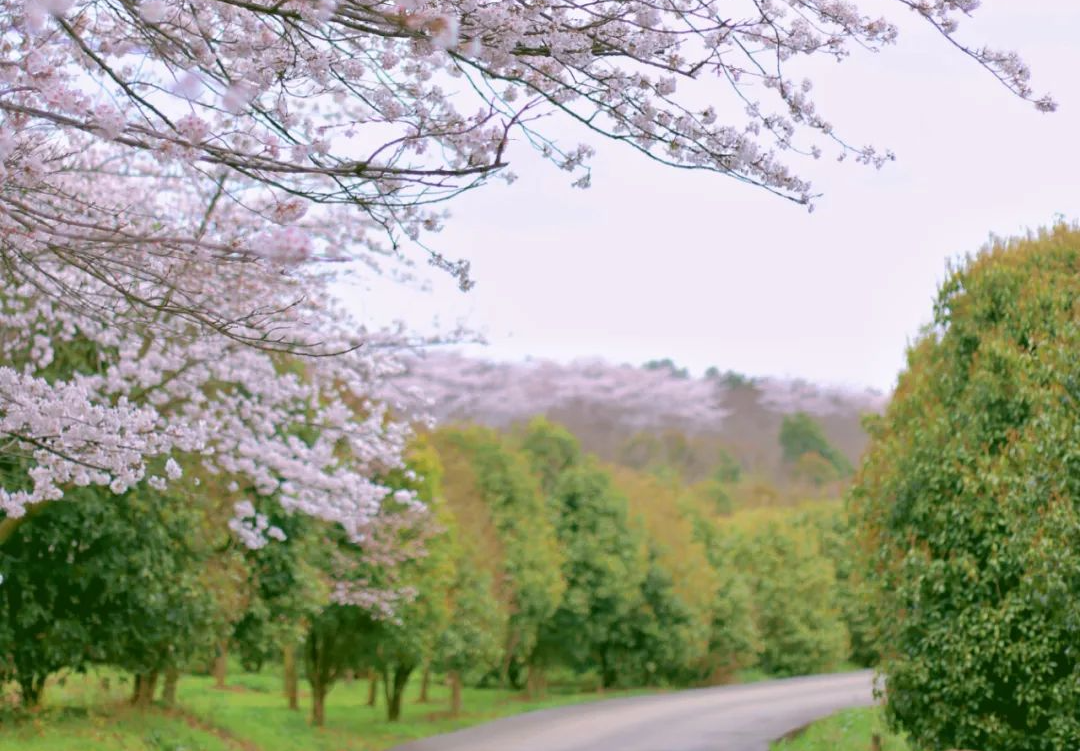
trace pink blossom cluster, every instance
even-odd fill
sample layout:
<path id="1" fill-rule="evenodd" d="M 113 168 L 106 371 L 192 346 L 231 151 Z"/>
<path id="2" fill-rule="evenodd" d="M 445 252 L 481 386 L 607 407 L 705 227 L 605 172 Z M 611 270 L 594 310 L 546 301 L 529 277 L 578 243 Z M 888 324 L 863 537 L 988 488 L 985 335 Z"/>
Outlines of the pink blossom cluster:
<path id="1" fill-rule="evenodd" d="M 800 56 L 845 58 L 854 47 L 876 49 L 896 42 L 897 29 L 890 19 L 866 15 L 850 0 L 603 0 L 599 2 L 490 0 L 132 0 L 0 0 L 0 170 L 13 182 L 0 205 L 35 242 L 71 244 L 80 258 L 110 264 L 113 245 L 139 243 L 145 253 L 204 253 L 222 260 L 262 258 L 279 265 L 342 257 L 376 259 L 440 226 L 433 206 L 501 172 L 507 178 L 510 140 L 531 143 L 584 187 L 594 146 L 556 143 L 544 126 L 553 112 L 672 166 L 720 172 L 804 203 L 814 197 L 810 183 L 792 171 L 784 152 L 820 155 L 824 146 L 878 166 L 892 157 L 886 149 L 848 144 L 815 105 L 812 83 L 789 70 Z M 977 10 L 977 0 L 896 0 L 896 6 L 913 10 L 1018 95 L 1048 111 L 1054 102 L 1033 92 L 1027 67 L 1014 53 L 969 45 L 958 38 L 959 21 Z M 235 231 L 196 231 L 173 215 L 176 204 L 217 191 Z M 468 287 L 467 266 L 431 251 L 429 261 L 452 271 Z M 75 194 L 74 186 L 89 173 L 109 175 L 104 184 Z"/>
<path id="2" fill-rule="evenodd" d="M 237 512 L 230 528 L 248 545 L 281 535 L 253 510 L 258 497 L 273 498 L 288 512 L 307 514 L 342 526 L 351 539 L 361 540 L 391 490 L 375 479 L 400 465 L 413 413 L 391 414 L 388 405 L 373 398 L 383 379 L 400 371 L 396 353 L 405 344 L 397 333 L 366 333 L 330 304 L 319 282 L 253 286 L 246 301 L 240 280 L 231 285 L 232 299 L 242 310 L 261 305 L 290 311 L 276 316 L 276 327 L 301 326 L 308 337 L 317 331 L 328 356 L 297 356 L 251 345 L 241 337 L 208 331 L 183 317 L 163 313 L 150 322 L 134 302 L 127 311 L 92 274 L 59 265 L 28 277 L 24 285 L 6 290 L 0 301 L 0 418 L 4 452 L 28 458 L 28 481 L 0 491 L 0 508 L 9 516 L 20 516 L 29 504 L 63 498 L 65 487 L 99 485 L 121 493 L 145 479 L 157 488 L 180 477 L 184 465 L 197 466 L 203 475 L 222 476 L 226 503 L 231 498 Z M 173 267 L 174 286 L 155 290 L 150 283 L 132 293 L 153 300 L 220 280 L 193 264 L 194 281 L 179 278 L 184 270 Z M 48 291 L 57 283 L 80 299 L 109 298 L 113 313 L 106 321 Z"/>
<path id="3" fill-rule="evenodd" d="M 330 596 L 332 602 L 360 607 L 378 619 L 394 619 L 401 605 L 411 602 L 420 594 L 404 575 L 408 562 L 419 560 L 427 555 L 426 546 L 431 537 L 444 531 L 436 522 L 431 511 L 407 494 L 399 492 L 395 504 L 385 504 L 362 538 L 358 549 L 333 550 L 331 565 L 332 586 Z"/>

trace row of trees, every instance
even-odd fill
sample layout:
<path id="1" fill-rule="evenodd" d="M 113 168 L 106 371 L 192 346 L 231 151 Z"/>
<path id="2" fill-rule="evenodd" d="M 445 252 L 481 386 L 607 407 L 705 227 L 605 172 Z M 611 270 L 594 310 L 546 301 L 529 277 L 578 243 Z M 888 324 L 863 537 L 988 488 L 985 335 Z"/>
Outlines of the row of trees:
<path id="1" fill-rule="evenodd" d="M 506 436 L 478 426 L 441 429 L 430 437 L 443 465 L 443 495 L 447 509 L 468 545 L 463 548 L 466 565 L 490 582 L 493 604 L 486 610 L 498 613 L 498 659 L 484 666 L 477 660 L 474 681 L 502 681 L 537 693 L 553 668 L 590 676 L 602 687 L 663 684 L 684 685 L 728 680 L 736 669 L 757 664 L 780 676 L 828 669 L 849 658 L 849 643 L 861 643 L 865 619 L 855 600 L 842 595 L 840 582 L 849 572 L 847 527 L 834 504 L 821 505 L 816 513 L 800 509 L 763 511 L 760 525 L 753 514 L 722 515 L 712 502 L 668 472 L 646 473 L 604 464 L 582 453 L 575 438 L 563 428 L 538 418 Z M 800 623 L 801 637 L 782 634 L 781 624 Z M 716 470 L 737 479 L 726 464 Z M 788 655 L 786 662 L 768 655 Z"/>
<path id="2" fill-rule="evenodd" d="M 183 671 L 213 671 L 224 684 L 226 657 L 237 657 L 248 670 L 283 660 L 285 704 L 297 709 L 301 677 L 310 685 L 312 720 L 321 725 L 334 683 L 363 674 L 382 687 L 390 720 L 399 717 L 407 682 L 441 675 L 451 687 L 451 712 L 460 712 L 463 685 L 506 685 L 541 695 L 553 670 L 603 688 L 724 682 L 741 668 L 758 665 L 772 674 L 787 675 L 828 669 L 848 658 L 857 620 L 837 584 L 846 569 L 846 529 L 833 504 L 726 516 L 672 475 L 605 466 L 583 453 L 571 433 L 541 418 L 507 435 L 479 427 L 444 428 L 412 440 L 405 466 L 379 477 L 388 494 L 360 540 L 336 522 L 287 512 L 270 497 L 251 510 L 257 527 L 282 531 L 265 545 L 246 547 L 222 523 L 233 505 L 222 478 L 208 471 L 187 473 L 161 490 L 139 489 L 116 497 L 97 487 L 82 488 L 78 502 L 44 505 L 0 546 L 0 679 L 18 682 L 25 705 L 39 702 L 47 678 L 58 671 L 110 664 L 134 675 L 132 702 L 146 706 L 157 694 L 172 703 Z"/>

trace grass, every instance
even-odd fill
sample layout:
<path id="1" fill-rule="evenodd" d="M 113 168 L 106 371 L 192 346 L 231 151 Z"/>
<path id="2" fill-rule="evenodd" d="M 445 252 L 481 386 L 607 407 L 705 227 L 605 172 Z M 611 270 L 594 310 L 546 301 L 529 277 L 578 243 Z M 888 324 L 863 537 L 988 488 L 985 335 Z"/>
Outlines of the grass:
<path id="1" fill-rule="evenodd" d="M 235 747 L 212 732 L 191 727 L 184 719 L 157 712 L 137 712 L 125 709 L 114 708 L 106 711 L 76 712 L 68 710 L 50 711 L 35 716 L 29 720 L 0 722 L 0 745 L 6 751 L 83 751 L 87 749 L 99 749 L 111 751 L 230 751 Z"/>
<path id="2" fill-rule="evenodd" d="M 886 728 L 879 707 L 844 710 L 814 723 L 794 737 L 774 743 L 771 751 L 870 751 L 872 734 L 879 734 L 882 740 L 881 751 L 912 751 L 910 747 L 902 737 L 889 732 Z"/>
<path id="3" fill-rule="evenodd" d="M 428 703 L 419 704 L 419 675 L 410 682 L 400 722 L 387 722 L 381 695 L 376 706 L 367 706 L 368 684 L 364 679 L 336 684 L 328 697 L 325 728 L 314 728 L 309 724 L 310 696 L 301 682 L 300 711 L 288 711 L 283 695 L 280 668 L 271 667 L 259 673 L 244 673 L 234 664 L 225 689 L 217 689 L 209 676 L 185 676 L 179 683 L 177 709 L 158 707 L 144 713 L 129 708 L 130 678 L 117 671 L 102 669 L 88 674 L 63 676 L 48 685 L 43 709 L 25 715 L 0 714 L 0 747 L 5 751 L 299 751 L 381 751 L 404 742 L 527 711 L 603 699 L 618 695 L 649 693 L 648 688 L 634 692 L 604 693 L 556 684 L 546 699 L 525 701 L 520 693 L 502 689 L 463 689 L 463 713 L 457 717 L 448 717 L 449 691 L 441 682 L 432 680 Z M 810 728 L 795 744 L 777 747 L 786 751 L 869 749 L 870 724 L 877 716 L 842 713 Z M 737 682 L 752 682 L 769 678 L 759 670 L 748 670 L 736 675 Z M 885 746 L 883 751 L 908 751 L 906 745 Z M 838 745 L 837 738 L 849 739 L 852 746 Z"/>
<path id="4" fill-rule="evenodd" d="M 446 715 L 450 692 L 440 682 L 432 681 L 427 704 L 418 704 L 419 676 L 410 683 L 400 722 L 387 722 L 381 700 L 375 708 L 367 705 L 368 685 L 365 679 L 337 684 L 328 697 L 325 728 L 313 728 L 309 722 L 309 697 L 302 684 L 300 711 L 288 711 L 282 694 L 280 673 L 273 671 L 257 674 L 233 672 L 225 690 L 215 688 L 211 677 L 185 676 L 179 684 L 177 709 L 136 712 L 126 705 L 131 682 L 112 670 L 58 680 L 47 688 L 44 709 L 20 717 L 0 715 L 0 747 L 5 751 L 82 751 L 87 748 L 103 751 L 381 751 L 401 743 L 525 711 L 608 698 L 614 695 L 555 688 L 546 699 L 525 701 L 519 693 L 500 689 L 464 689 L 463 714 L 453 718 Z"/>

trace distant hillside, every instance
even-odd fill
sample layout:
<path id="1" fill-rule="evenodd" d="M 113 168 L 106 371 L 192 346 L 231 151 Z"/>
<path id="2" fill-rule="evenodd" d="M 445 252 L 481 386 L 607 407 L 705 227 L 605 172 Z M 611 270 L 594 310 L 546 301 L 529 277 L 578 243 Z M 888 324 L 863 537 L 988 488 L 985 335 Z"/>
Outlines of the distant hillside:
<path id="1" fill-rule="evenodd" d="M 778 436 L 784 415 L 802 411 L 812 415 L 821 425 L 829 441 L 855 464 L 867 440 L 859 420 L 864 413 L 881 411 L 887 399 L 881 393 L 822 387 L 801 381 L 766 378 L 757 379 L 711 369 L 705 377 L 695 378 L 666 360 L 644 366 L 616 365 L 599 360 L 579 361 L 566 364 L 540 360 L 512 363 L 497 363 L 450 352 L 430 352 L 409 362 L 409 373 L 396 382 L 402 393 L 419 392 L 428 396 L 432 412 L 439 422 L 470 421 L 505 429 L 540 413 L 568 427 L 581 441 L 584 449 L 609 461 L 638 467 L 658 451 L 676 455 L 690 480 L 698 479 L 712 468 L 721 449 L 737 459 L 744 470 L 777 479 L 782 473 Z"/>

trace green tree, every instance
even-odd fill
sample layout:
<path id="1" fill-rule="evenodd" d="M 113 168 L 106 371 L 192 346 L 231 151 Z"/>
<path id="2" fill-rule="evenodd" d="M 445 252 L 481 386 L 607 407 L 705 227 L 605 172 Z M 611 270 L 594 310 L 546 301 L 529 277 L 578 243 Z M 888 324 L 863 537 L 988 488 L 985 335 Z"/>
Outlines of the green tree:
<path id="1" fill-rule="evenodd" d="M 836 601 L 850 638 L 850 661 L 865 667 L 874 667 L 881 657 L 876 643 L 875 604 L 872 588 L 860 566 L 862 557 L 858 554 L 856 535 L 851 518 L 837 501 L 809 505 L 799 510 L 792 519 L 793 523 L 808 529 L 817 535 L 821 551 L 833 564 L 836 581 Z"/>
<path id="2" fill-rule="evenodd" d="M 660 370 L 667 371 L 676 378 L 685 379 L 691 378 L 688 368 L 681 368 L 670 358 L 664 358 L 650 360 L 644 363 L 642 367 L 647 370 Z"/>
<path id="3" fill-rule="evenodd" d="M 785 514 L 759 512 L 745 516 L 735 534 L 735 557 L 746 576 L 753 603 L 754 617 L 762 645 L 759 663 L 764 670 L 775 675 L 798 675 L 829 671 L 845 659 L 849 650 L 848 636 L 837 600 L 837 586 L 833 564 L 822 552 L 817 533 L 795 523 Z"/>
<path id="4" fill-rule="evenodd" d="M 356 606 L 331 604 L 313 617 L 306 634 L 303 649 L 303 659 L 305 674 L 311 690 L 311 723 L 316 726 L 325 725 L 326 698 L 333 686 L 348 672 L 362 667 L 369 668 L 372 662 L 370 651 L 379 635 L 376 620 L 365 610 Z"/>
<path id="5" fill-rule="evenodd" d="M 493 583 L 489 573 L 473 565 L 473 561 L 463 557 L 459 562 L 450 593 L 452 609 L 448 625 L 438 636 L 434 666 L 446 673 L 451 690 L 450 713 L 455 716 L 461 712 L 461 689 L 464 683 L 484 675 L 498 664 L 501 646 L 504 642 L 505 616 L 500 610 L 493 592 Z"/>
<path id="6" fill-rule="evenodd" d="M 997 243 L 952 271 L 937 296 L 932 324 L 909 350 L 907 365 L 884 417 L 874 425 L 871 447 L 849 501 L 859 527 L 867 577 L 875 584 L 889 719 L 923 748 L 975 748 L 990 751 L 1042 751 L 1080 747 L 1080 658 L 1076 637 L 1080 616 L 1080 385 L 1077 301 L 1080 297 L 1080 231 L 1061 226 L 1023 240 Z"/>
<path id="7" fill-rule="evenodd" d="M 150 701 L 158 672 L 185 660 L 210 644 L 213 600 L 200 579 L 204 552 L 192 543 L 187 530 L 199 524 L 198 513 L 175 486 L 163 493 L 144 488 L 113 497 L 106 489 L 89 488 L 73 489 L 77 502 L 47 504 L 16 529 L 0 550 L 0 681 L 12 680 L 19 685 L 24 705 L 36 705 L 48 676 L 63 669 L 81 671 L 93 664 L 110 664 L 130 671 L 140 678 L 135 700 L 142 705 Z"/>
<path id="8" fill-rule="evenodd" d="M 243 565 L 241 570 L 246 576 L 243 586 L 245 609 L 233 628 L 231 642 L 237 650 L 245 670 L 258 671 L 267 661 L 282 657 L 284 665 L 284 691 L 290 709 L 298 709 L 298 676 L 296 662 L 296 650 L 303 640 L 306 626 L 328 601 L 327 585 L 322 570 L 326 567 L 324 552 L 318 549 L 320 543 L 319 524 L 307 517 L 284 513 L 276 503 L 263 502 L 258 509 L 267 515 L 269 523 L 284 532 L 286 538 L 256 549 L 242 550 Z"/>
<path id="9" fill-rule="evenodd" d="M 630 526 L 626 499 L 618 493 L 607 474 L 589 461 L 562 473 L 549 499 L 559 541 L 565 555 L 563 573 L 568 587 L 560 605 L 543 629 L 542 644 L 547 655 L 555 654 L 568 665 L 580 671 L 597 669 L 603 686 L 608 687 L 630 678 L 641 664 L 640 654 L 635 647 L 633 617 L 637 609 L 646 606 L 641 589 L 647 572 L 641 535 Z"/>
<path id="10" fill-rule="evenodd" d="M 440 634 L 447 628 L 450 617 L 449 592 L 454 575 L 452 538 L 440 492 L 442 468 L 434 448 L 423 438 L 409 448 L 406 467 L 380 479 L 389 488 L 411 490 L 425 506 L 421 513 L 391 493 L 381 503 L 373 534 L 389 535 L 384 539 L 355 543 L 337 525 L 327 530 L 324 544 L 334 552 L 325 560 L 338 585 L 364 593 L 359 604 L 347 604 L 350 598 L 326 608 L 312 619 L 304 644 L 305 673 L 312 692 L 312 724 L 321 725 L 325 722 L 325 699 L 336 682 L 349 672 L 372 669 L 381 675 L 389 721 L 400 719 L 403 693 L 414 670 L 433 659 Z M 388 556 L 386 549 L 398 551 Z"/>
<path id="11" fill-rule="evenodd" d="M 814 465 L 821 464 L 820 460 L 814 461 L 815 456 L 824 460 L 835 472 L 838 477 L 845 477 L 851 474 L 853 470 L 851 464 L 843 454 L 829 443 L 819 423 L 805 412 L 799 412 L 784 416 L 781 426 L 779 437 L 784 462 L 790 466 L 798 468 L 802 463 L 804 472 L 809 472 L 813 478 L 825 481 L 832 478 L 822 478 L 820 468 Z"/>
<path id="12" fill-rule="evenodd" d="M 552 492 L 561 474 L 580 462 L 582 458 L 580 444 L 570 431 L 542 417 L 536 417 L 528 423 L 520 438 L 520 445 L 527 458 L 532 472 L 540 479 L 540 489 L 545 495 Z"/>
<path id="13" fill-rule="evenodd" d="M 562 561 L 554 527 L 536 478 L 530 471 L 530 454 L 514 451 L 507 441 L 490 429 L 475 427 L 439 430 L 431 437 L 446 470 L 444 487 L 447 504 L 461 536 L 475 546 L 476 557 L 494 581 L 496 595 L 506 619 L 500 677 L 518 688 L 524 684 L 528 671 L 534 668 L 539 657 L 536 651 L 539 628 L 554 612 L 565 588 L 561 570 Z M 566 455 L 566 436 L 553 434 L 531 443 L 539 452 L 534 458 L 543 478 L 543 462 Z M 549 451 L 554 443 L 562 446 Z"/>
<path id="14" fill-rule="evenodd" d="M 692 607 L 678 592 L 672 574 L 664 565 L 654 543 L 650 543 L 646 573 L 641 584 L 641 604 L 627 620 L 634 632 L 629 666 L 622 668 L 622 681 L 652 685 L 663 683 L 678 684 L 689 682 L 697 677 L 694 673 L 704 655 L 704 644 L 701 638 L 704 625 Z"/>
<path id="15" fill-rule="evenodd" d="M 721 483 L 735 483 L 739 481 L 742 475 L 742 466 L 740 461 L 724 448 L 717 449 L 714 468 L 712 472 L 712 478 Z"/>
<path id="16" fill-rule="evenodd" d="M 642 586 L 646 607 L 640 611 L 642 634 L 649 634 L 653 627 L 662 641 L 643 639 L 640 649 L 646 652 L 664 652 L 664 657 L 646 657 L 642 665 L 652 664 L 651 668 L 642 671 L 642 680 L 647 682 L 686 683 L 704 679 L 710 671 L 708 649 L 711 614 L 718 577 L 709 564 L 707 547 L 696 535 L 692 513 L 696 498 L 689 498 L 685 487 L 676 478 L 666 479 L 620 466 L 607 468 L 618 491 L 626 497 L 632 523 L 639 527 L 646 542 L 648 570 Z"/>
<path id="17" fill-rule="evenodd" d="M 705 546 L 709 564 L 718 578 L 711 599 L 709 644 L 706 663 L 701 677 L 711 683 L 726 683 L 737 670 L 756 664 L 762 646 L 754 616 L 754 605 L 746 577 L 737 566 L 738 549 L 735 536 L 723 532 L 711 518 L 691 509 L 690 514 L 694 524 L 694 537 Z"/>

